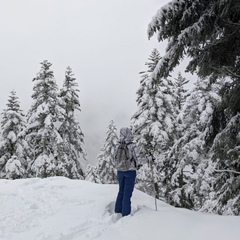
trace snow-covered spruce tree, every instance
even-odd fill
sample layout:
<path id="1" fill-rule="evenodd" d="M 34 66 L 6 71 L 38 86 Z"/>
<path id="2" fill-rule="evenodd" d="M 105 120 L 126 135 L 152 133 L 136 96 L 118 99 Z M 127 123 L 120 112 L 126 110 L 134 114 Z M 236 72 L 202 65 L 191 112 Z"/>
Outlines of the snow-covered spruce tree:
<path id="1" fill-rule="evenodd" d="M 214 111 L 212 125 L 213 133 L 210 138 L 214 144 L 213 148 L 214 152 L 213 160 L 215 164 L 221 163 L 218 167 L 224 167 L 222 174 L 218 174 L 218 184 L 213 185 L 217 192 L 213 199 L 217 200 L 218 206 L 210 208 L 213 210 L 220 213 L 226 212 L 225 207 L 227 206 L 235 215 L 239 210 L 239 202 L 235 197 L 238 193 L 234 189 L 232 194 L 230 194 L 231 190 L 225 192 L 228 188 L 227 186 L 237 186 L 237 183 L 230 184 L 231 180 L 240 178 L 235 175 L 234 179 L 230 175 L 235 170 L 231 170 L 227 176 L 228 167 L 229 157 L 230 149 L 236 153 L 238 148 L 238 141 L 232 143 L 232 139 L 236 140 L 238 135 L 238 119 L 240 96 L 239 92 L 240 66 L 240 50 L 239 52 L 240 40 L 239 36 L 240 28 L 240 1 L 230 0 L 231 1 L 215 0 L 204 1 L 198 0 L 189 1 L 185 0 L 173 0 L 158 11 L 149 25 L 148 33 L 151 38 L 156 31 L 160 42 L 168 38 L 169 42 L 165 56 L 159 62 L 154 72 L 154 75 L 161 76 L 168 76 L 177 64 L 178 65 L 184 54 L 191 58 L 187 70 L 192 72 L 196 71 L 199 76 L 203 78 L 209 76 L 211 80 L 220 76 L 224 77 L 229 76 L 232 80 L 227 92 L 224 96 L 225 100 L 221 103 L 219 108 Z M 221 187 L 221 183 L 226 183 L 225 190 Z M 222 140 L 228 134 L 229 141 Z M 232 162 L 239 161 L 236 156 Z M 239 172 L 238 164 L 234 168 Z M 234 129 L 235 133 L 230 132 Z M 233 200 L 234 204 L 230 207 Z M 220 196 L 222 193 L 222 201 Z M 239 157 L 239 154 L 234 155 Z M 218 152 L 222 154 L 215 154 Z"/>
<path id="2" fill-rule="evenodd" d="M 184 55 L 191 59 L 186 69 L 191 72 L 196 72 L 202 78 L 208 77 L 211 80 L 221 77 L 229 76 L 233 81 L 229 94 L 225 96 L 228 97 L 225 108 L 229 107 L 234 112 L 238 103 L 240 102 L 240 94 L 236 94 L 238 91 L 238 84 L 240 77 L 240 50 L 239 52 L 240 40 L 239 34 L 240 30 L 240 5 L 239 1 L 231 0 L 227 1 L 221 0 L 211 0 L 207 1 L 197 0 L 190 1 L 186 0 L 172 0 L 157 12 L 149 24 L 148 31 L 148 35 L 150 39 L 156 32 L 158 35 L 158 40 L 162 41 L 167 39 L 169 41 L 165 56 L 160 60 L 152 75 L 163 76 L 167 77 L 172 70 L 179 64 Z M 235 101 L 233 101 L 233 95 Z"/>
<path id="3" fill-rule="evenodd" d="M 182 76 L 181 72 L 179 72 L 177 77 L 175 79 L 174 86 L 174 90 L 177 108 L 177 113 L 179 114 L 182 109 L 183 106 L 186 101 L 186 97 L 188 96 L 188 91 L 185 87 L 185 85 L 190 81 L 186 79 L 186 78 Z"/>
<path id="4" fill-rule="evenodd" d="M 220 96 L 218 95 L 219 89 L 219 84 L 210 84 L 208 80 L 198 79 L 193 90 L 190 92 L 180 114 L 182 123 L 182 137 L 176 141 L 166 158 L 163 165 L 164 177 L 164 182 L 166 185 L 165 197 L 167 202 L 175 206 L 188 208 L 191 209 L 195 209 L 200 207 L 205 197 L 203 186 L 203 184 L 210 184 L 203 182 L 204 169 L 202 165 L 206 165 L 205 161 L 208 161 L 210 158 L 208 154 L 209 147 L 206 143 L 206 138 L 211 130 L 211 121 L 214 109 L 221 100 Z"/>
<path id="5" fill-rule="evenodd" d="M 25 140 L 26 129 L 26 125 L 23 112 L 20 108 L 20 104 L 17 96 L 15 91 L 11 91 L 10 95 L 8 100 L 7 107 L 2 113 L 3 117 L 1 123 L 1 130 L 2 134 L 1 138 L 0 149 L 1 158 L 0 159 L 0 178 L 9 178 L 13 179 L 26 177 L 26 173 L 27 167 L 29 160 L 30 149 L 28 144 Z"/>
<path id="6" fill-rule="evenodd" d="M 117 130 L 116 125 L 113 120 L 111 120 L 106 133 L 106 138 L 104 142 L 103 146 L 100 150 L 100 152 L 97 157 L 98 162 L 97 167 L 97 171 L 99 175 L 100 182 L 104 184 L 113 184 L 117 183 L 117 175 L 115 167 L 113 164 L 113 159 L 116 146 L 118 141 Z"/>
<path id="7" fill-rule="evenodd" d="M 146 63 L 148 70 L 140 73 L 141 77 L 140 87 L 137 93 L 137 101 L 138 109 L 132 117 L 131 121 L 131 125 L 134 135 L 135 140 L 141 151 L 145 155 L 153 155 L 157 161 L 152 165 L 148 164 L 140 171 L 137 177 L 137 187 L 151 195 L 159 193 L 160 183 L 160 174 L 153 174 L 153 172 L 157 172 L 159 165 L 167 152 L 173 144 L 176 132 L 175 125 L 176 113 L 174 109 L 174 95 L 173 84 L 169 79 L 153 78 L 152 73 L 161 57 L 158 51 L 155 48 L 150 55 Z M 153 184 L 155 189 L 152 188 Z"/>
<path id="8" fill-rule="evenodd" d="M 174 108 L 176 116 L 176 140 L 180 138 L 182 136 L 183 132 L 182 125 L 181 112 L 182 108 L 186 101 L 187 96 L 189 95 L 188 91 L 185 87 L 185 86 L 189 81 L 190 80 L 186 80 L 186 78 L 182 76 L 183 75 L 179 72 L 177 77 L 175 78 L 174 85 L 174 104 L 175 108 Z"/>
<path id="9" fill-rule="evenodd" d="M 97 166 L 95 166 L 87 165 L 85 173 L 85 180 L 96 183 L 101 183 L 100 180 L 98 172 Z"/>
<path id="10" fill-rule="evenodd" d="M 63 108 L 64 119 L 59 128 L 59 133 L 63 140 L 59 147 L 63 153 L 60 157 L 62 164 L 62 168 L 57 170 L 59 175 L 63 175 L 70 178 L 79 179 L 83 179 L 84 175 L 82 167 L 81 162 L 86 160 L 86 152 L 84 148 L 84 135 L 81 129 L 80 124 L 75 115 L 77 111 L 81 111 L 80 107 L 80 103 L 78 93 L 79 92 L 78 85 L 75 78 L 71 68 L 67 67 L 65 75 L 65 79 L 63 87 L 60 91 L 61 105 Z"/>
<path id="11" fill-rule="evenodd" d="M 154 156 L 158 158 L 161 153 L 166 152 L 170 148 L 173 143 L 174 139 L 175 123 L 173 101 L 173 85 L 171 81 L 167 79 L 155 78 L 152 75 L 152 71 L 153 72 L 157 64 L 160 59 L 160 55 L 158 51 L 154 49 L 148 59 L 148 62 L 146 62 L 147 67 L 148 67 L 147 71 L 141 72 L 141 78 L 140 87 L 137 93 L 137 101 L 138 109 L 134 114 L 131 119 L 131 125 L 135 140 L 140 147 L 142 152 L 146 153 L 154 151 Z"/>
<path id="12" fill-rule="evenodd" d="M 62 167 L 61 159 L 59 154 L 61 154 L 58 149 L 58 145 L 62 143 L 62 139 L 58 132 L 57 125 L 62 119 L 61 109 L 58 94 L 58 87 L 55 80 L 53 72 L 51 69 L 51 63 L 46 60 L 41 63 L 41 68 L 37 76 L 32 80 L 35 84 L 33 88 L 33 92 L 32 96 L 33 102 L 31 107 L 27 115 L 28 124 L 29 130 L 28 129 L 27 139 L 31 146 L 33 153 L 33 158 L 29 170 L 29 176 L 45 177 L 56 176 L 57 174 L 57 169 Z"/>
<path id="13" fill-rule="evenodd" d="M 220 214 L 240 215 L 240 123 L 240 104 L 238 97 L 240 89 L 240 85 L 239 81 L 232 81 L 223 86 L 221 92 L 223 100 L 214 113 L 214 116 L 212 120 L 212 124 L 213 128 L 212 133 L 208 138 L 213 139 L 212 152 L 212 159 L 214 166 L 213 177 L 214 175 L 212 191 L 210 194 L 211 198 L 204 204 L 203 210 Z"/>

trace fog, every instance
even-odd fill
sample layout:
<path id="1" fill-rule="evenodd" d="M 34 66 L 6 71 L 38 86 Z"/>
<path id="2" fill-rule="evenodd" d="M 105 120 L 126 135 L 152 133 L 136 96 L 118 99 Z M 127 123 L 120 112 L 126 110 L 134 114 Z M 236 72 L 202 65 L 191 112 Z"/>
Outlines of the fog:
<path id="1" fill-rule="evenodd" d="M 145 69 L 145 63 L 154 46 L 163 54 L 166 45 L 157 43 L 156 37 L 148 41 L 147 32 L 147 26 L 153 16 L 160 7 L 169 1 L 167 0 L 48 0 L 0 0 L 0 71 L 1 75 L 0 88 L 0 113 L 5 108 L 10 91 L 15 90 L 19 99 L 22 108 L 26 114 L 32 103 L 31 97 L 33 85 L 32 80 L 40 69 L 40 62 L 47 60 L 53 64 L 52 69 L 59 88 L 62 86 L 67 65 L 71 67 L 79 85 L 80 94 L 81 112 L 77 114 L 83 132 L 85 136 L 85 146 L 87 151 L 89 164 L 94 164 L 98 153 L 103 143 L 110 120 L 114 120 L 118 129 L 124 126 L 128 126 L 131 117 L 136 108 L 136 92 L 139 86 L 140 79 L 139 72 Z"/>

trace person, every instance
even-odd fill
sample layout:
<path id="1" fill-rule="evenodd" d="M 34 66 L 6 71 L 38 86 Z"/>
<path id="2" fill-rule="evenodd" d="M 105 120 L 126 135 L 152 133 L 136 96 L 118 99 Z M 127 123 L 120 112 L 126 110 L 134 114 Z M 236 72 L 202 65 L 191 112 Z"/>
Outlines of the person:
<path id="1" fill-rule="evenodd" d="M 122 143 L 126 143 L 128 149 L 132 159 L 131 163 L 127 169 L 125 170 L 121 170 L 117 169 L 117 176 L 119 184 L 119 189 L 116 200 L 115 205 L 115 213 L 120 213 L 123 215 L 121 216 L 126 216 L 130 214 L 131 212 L 131 199 L 134 188 L 136 176 L 136 171 L 143 163 L 142 159 L 140 155 L 140 152 L 135 143 L 133 143 L 133 136 L 131 130 L 128 128 L 121 128 L 120 131 L 120 140 L 118 145 L 116 146 L 115 155 L 120 144 Z"/>

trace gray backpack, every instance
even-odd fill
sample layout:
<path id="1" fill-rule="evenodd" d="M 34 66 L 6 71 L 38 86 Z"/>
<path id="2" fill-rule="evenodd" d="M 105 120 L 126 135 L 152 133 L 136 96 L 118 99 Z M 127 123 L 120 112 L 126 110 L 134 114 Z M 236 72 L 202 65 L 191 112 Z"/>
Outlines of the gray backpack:
<path id="1" fill-rule="evenodd" d="M 115 167 L 120 171 L 126 171 L 130 169 L 133 160 L 136 167 L 136 163 L 134 159 L 132 153 L 131 155 L 128 145 L 132 143 L 129 143 L 121 142 L 118 146 L 116 150 L 114 162 L 115 162 Z"/>

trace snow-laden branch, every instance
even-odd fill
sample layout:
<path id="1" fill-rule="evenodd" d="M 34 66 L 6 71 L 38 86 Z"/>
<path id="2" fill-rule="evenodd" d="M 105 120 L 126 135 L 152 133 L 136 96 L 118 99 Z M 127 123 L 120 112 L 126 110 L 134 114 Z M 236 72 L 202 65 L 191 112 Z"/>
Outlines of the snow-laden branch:
<path id="1" fill-rule="evenodd" d="M 240 172 L 239 172 L 232 170 L 222 170 L 216 169 L 213 171 L 218 172 L 228 172 L 238 174 L 240 175 Z"/>
<path id="2" fill-rule="evenodd" d="M 240 172 L 239 172 L 232 170 L 226 170 L 214 169 L 215 172 L 228 172 L 238 174 L 240 175 Z M 186 173 L 194 174 L 192 173 L 194 172 L 184 170 L 181 172 Z"/>

